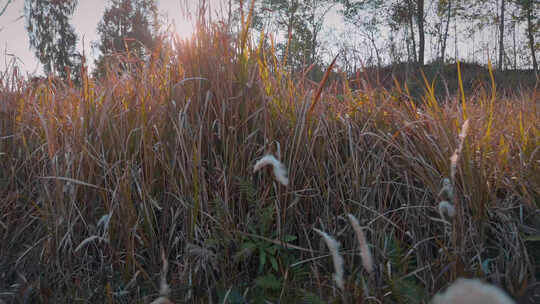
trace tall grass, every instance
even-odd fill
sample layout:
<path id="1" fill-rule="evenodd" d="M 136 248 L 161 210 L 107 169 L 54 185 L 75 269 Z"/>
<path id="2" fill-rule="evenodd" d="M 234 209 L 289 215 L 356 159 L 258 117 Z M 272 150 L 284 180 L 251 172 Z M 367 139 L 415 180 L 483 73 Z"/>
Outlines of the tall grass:
<path id="1" fill-rule="evenodd" d="M 200 23 L 193 37 L 162 43 L 149 60 L 131 64 L 130 72 L 112 71 L 100 81 L 83 75 L 81 87 L 51 79 L 32 84 L 24 81 L 15 69 L 4 72 L 0 80 L 2 106 L 0 138 L 0 299 L 11 302 L 90 302 L 117 303 L 148 302 L 160 296 L 160 279 L 168 275 L 162 271 L 161 248 L 165 248 L 171 301 L 179 302 L 314 301 L 394 302 L 411 303 L 424 301 L 458 277 L 482 277 L 498 284 L 515 297 L 521 296 L 538 277 L 539 255 L 531 250 L 538 240 L 540 195 L 538 91 L 521 91 L 511 97 L 499 97 L 495 88 L 444 102 L 436 99 L 428 80 L 424 97 L 413 101 L 404 86 L 389 91 L 364 83 L 361 89 L 352 90 L 347 80 L 312 82 L 302 74 L 289 73 L 272 50 L 249 41 L 247 21 L 238 35 L 219 24 Z M 459 224 L 452 227 L 437 213 L 442 179 L 451 175 L 450 157 L 459 145 L 458 133 L 465 118 L 471 123 L 456 169 L 454 186 Z M 343 289 L 334 289 L 332 264 L 326 258 L 326 246 L 312 228 L 322 229 L 340 240 L 346 268 Z M 253 174 L 254 163 L 268 153 L 277 155 L 288 170 L 288 186 L 277 184 L 271 174 Z M 355 234 L 347 220 L 348 213 L 358 218 L 370 246 L 373 262 L 371 274 L 364 272 Z"/>

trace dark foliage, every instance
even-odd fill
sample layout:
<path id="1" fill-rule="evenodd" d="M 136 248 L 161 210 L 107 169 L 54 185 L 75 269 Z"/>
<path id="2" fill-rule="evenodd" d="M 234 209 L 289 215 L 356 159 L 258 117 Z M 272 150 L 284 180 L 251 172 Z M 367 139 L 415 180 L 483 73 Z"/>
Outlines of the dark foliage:
<path id="1" fill-rule="evenodd" d="M 95 76 L 99 77 L 104 75 L 107 66 L 114 64 L 120 64 L 116 57 L 129 53 L 134 56 L 135 60 L 145 58 L 148 54 L 147 50 L 152 49 L 155 43 L 156 27 L 155 21 L 157 14 L 157 9 L 156 2 L 152 0 L 111 0 L 108 8 L 106 9 L 97 29 L 101 39 L 95 45 L 101 53 L 96 62 Z"/>
<path id="2" fill-rule="evenodd" d="M 45 73 L 56 73 L 65 78 L 74 66 L 74 58 L 77 54 L 75 49 L 77 40 L 77 36 L 72 25 L 70 23 L 70 16 L 73 14 L 78 2 L 77 0 L 57 0 L 53 1 L 37 0 L 26 0 L 24 8 L 26 21 L 26 28 L 28 32 L 31 48 L 33 48 L 37 57 L 44 66 Z"/>

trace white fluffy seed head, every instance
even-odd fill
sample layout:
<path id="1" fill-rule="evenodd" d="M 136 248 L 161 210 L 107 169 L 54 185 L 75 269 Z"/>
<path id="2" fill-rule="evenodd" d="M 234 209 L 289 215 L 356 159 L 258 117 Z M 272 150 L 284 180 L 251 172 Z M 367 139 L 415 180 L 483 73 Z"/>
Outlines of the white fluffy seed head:
<path id="1" fill-rule="evenodd" d="M 167 297 L 160 297 L 158 298 L 149 304 L 173 304 L 172 300 L 171 302 Z"/>
<path id="2" fill-rule="evenodd" d="M 463 123 L 461 133 L 460 131 L 459 138 L 460 142 L 462 142 L 465 138 L 467 134 L 469 126 L 469 119 L 468 119 Z"/>
<path id="3" fill-rule="evenodd" d="M 449 202 L 444 200 L 439 203 L 438 208 L 440 216 L 444 219 L 448 217 L 448 218 L 452 218 L 455 216 L 456 212 L 455 207 Z"/>
<path id="4" fill-rule="evenodd" d="M 288 175 L 286 167 L 278 160 L 272 155 L 268 154 L 261 158 L 254 166 L 253 173 L 268 165 L 271 165 L 273 169 L 274 178 L 283 185 L 287 186 L 289 183 Z"/>
<path id="5" fill-rule="evenodd" d="M 477 279 L 464 279 L 462 278 L 455 281 L 445 292 L 438 294 L 432 299 L 431 304 L 508 304 L 516 304 L 513 300 L 500 289 L 492 285 L 484 283 Z"/>
<path id="6" fill-rule="evenodd" d="M 313 228 L 316 232 L 322 236 L 330 251 L 332 258 L 335 270 L 334 276 L 333 277 L 337 285 L 343 292 L 344 288 L 344 265 L 343 267 L 344 262 L 342 257 L 339 252 L 340 243 L 325 232 L 317 229 Z"/>
<path id="7" fill-rule="evenodd" d="M 451 163 L 451 172 L 450 179 L 455 182 L 455 177 L 457 166 L 458 161 L 464 145 L 465 138 L 467 134 L 469 126 L 469 121 L 468 119 L 462 124 L 462 129 L 460 133 L 458 138 L 459 140 L 458 146 L 454 152 L 450 159 Z"/>
<path id="8" fill-rule="evenodd" d="M 166 278 L 168 271 L 168 261 L 165 255 L 165 251 L 162 249 L 161 254 L 161 256 L 163 267 L 161 274 L 160 281 L 160 292 L 159 290 L 160 297 L 150 303 L 151 304 L 173 304 L 173 302 L 169 300 L 169 296 L 171 291 L 166 279 Z"/>
<path id="9" fill-rule="evenodd" d="M 444 178 L 442 182 L 443 185 L 440 192 L 439 191 L 439 196 L 443 199 L 451 201 L 453 201 L 454 193 L 453 186 L 451 180 L 448 178 Z"/>
<path id="10" fill-rule="evenodd" d="M 361 260 L 364 267 L 368 273 L 372 273 L 374 267 L 373 258 L 370 250 L 363 230 L 360 226 L 358 221 L 356 217 L 351 214 L 348 214 L 348 217 L 354 230 L 358 240 L 359 244 Z"/>

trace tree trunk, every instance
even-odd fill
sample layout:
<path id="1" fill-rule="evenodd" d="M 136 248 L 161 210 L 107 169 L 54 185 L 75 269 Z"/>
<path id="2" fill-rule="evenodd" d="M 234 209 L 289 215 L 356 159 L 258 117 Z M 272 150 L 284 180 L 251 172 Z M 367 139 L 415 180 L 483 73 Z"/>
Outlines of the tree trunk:
<path id="1" fill-rule="evenodd" d="M 538 73 L 538 64 L 535 51 L 535 47 L 533 23 L 533 5 L 534 5 L 532 1 L 529 1 L 526 9 L 527 17 L 527 29 L 528 33 L 527 33 L 529 41 L 529 46 L 531 51 L 531 55 L 533 63 L 533 68 L 536 73 Z"/>
<path id="2" fill-rule="evenodd" d="M 420 66 L 424 66 L 424 57 L 425 43 L 424 22 L 424 0 L 417 0 L 417 22 L 419 34 L 419 45 L 418 62 Z"/>
<path id="3" fill-rule="evenodd" d="M 407 63 L 413 62 L 412 59 L 411 48 L 409 36 L 409 30 L 407 27 L 405 30 L 404 40 L 406 45 L 407 53 Z"/>
<path id="4" fill-rule="evenodd" d="M 310 22 L 313 27 L 312 30 L 312 35 L 310 44 L 310 59 L 308 65 L 315 63 L 315 55 L 317 44 L 317 40 L 318 32 L 316 28 L 315 15 L 315 8 L 311 6 L 311 13 L 309 19 Z"/>
<path id="5" fill-rule="evenodd" d="M 0 16 L 3 15 L 6 10 L 8 6 L 12 1 L 13 0 L 8 0 L 5 4 L 3 8 L 0 9 Z"/>
<path id="6" fill-rule="evenodd" d="M 452 1 L 450 0 L 448 2 L 448 7 L 446 25 L 445 32 L 443 38 L 442 48 L 441 51 L 441 55 L 440 55 L 442 63 L 444 63 L 445 57 L 446 48 L 448 35 L 449 27 L 451 17 L 451 13 Z"/>
<path id="7" fill-rule="evenodd" d="M 514 21 L 512 29 L 513 36 L 512 34 L 513 40 L 513 69 L 516 70 L 517 70 L 517 54 L 516 37 L 516 24 Z"/>
<path id="8" fill-rule="evenodd" d="M 381 56 L 380 58 L 380 53 L 379 49 L 376 44 L 376 39 L 373 33 L 374 32 L 368 32 L 367 35 L 368 39 L 371 43 L 375 52 L 377 59 L 377 65 L 378 69 L 381 69 L 382 63 Z"/>
<path id="9" fill-rule="evenodd" d="M 454 49 L 454 59 L 457 63 L 458 59 L 458 42 L 457 25 L 457 16 L 454 21 L 454 44 L 455 42 Z M 474 35 L 473 37 L 473 63 L 474 61 Z"/>
<path id="10" fill-rule="evenodd" d="M 294 15 L 296 10 L 296 2 L 292 2 L 291 6 L 287 12 L 287 35 L 288 33 L 287 39 L 289 39 L 287 41 L 284 64 L 289 68 L 289 72 L 293 70 L 293 64 L 291 58 L 292 56 L 291 45 L 293 34 L 292 32 L 293 30 Z"/>
<path id="11" fill-rule="evenodd" d="M 504 56 L 504 33 L 505 13 L 505 0 L 501 0 L 501 11 L 500 15 L 499 34 L 499 60 L 498 65 L 499 63 L 499 69 L 504 70 L 504 62 L 503 64 Z"/>
<path id="12" fill-rule="evenodd" d="M 407 2 L 408 6 L 409 16 L 409 24 L 411 36 L 412 44 L 412 50 L 413 58 L 414 62 L 418 62 L 417 61 L 416 44 L 414 30 L 413 19 L 414 13 L 412 5 L 412 0 L 408 0 Z"/>

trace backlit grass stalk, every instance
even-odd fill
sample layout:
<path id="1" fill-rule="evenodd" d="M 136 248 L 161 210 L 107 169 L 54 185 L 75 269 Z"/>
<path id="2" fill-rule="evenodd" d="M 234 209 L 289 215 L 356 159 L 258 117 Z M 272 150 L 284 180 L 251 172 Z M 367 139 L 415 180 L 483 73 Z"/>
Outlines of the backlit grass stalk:
<path id="1" fill-rule="evenodd" d="M 462 152 L 464 145 L 465 140 L 469 126 L 469 120 L 467 120 L 463 123 L 461 131 L 458 137 L 458 146 L 455 150 L 453 154 L 450 158 L 450 178 L 443 178 L 443 186 L 439 194 L 442 199 L 439 204 L 438 208 L 441 218 L 449 219 L 453 218 L 456 214 L 456 208 L 455 204 L 459 202 L 455 194 L 456 175 L 458 162 Z"/>

